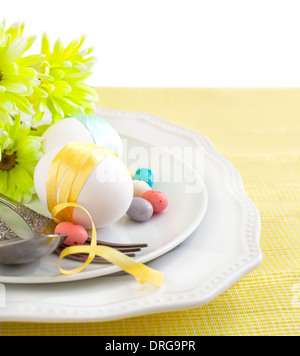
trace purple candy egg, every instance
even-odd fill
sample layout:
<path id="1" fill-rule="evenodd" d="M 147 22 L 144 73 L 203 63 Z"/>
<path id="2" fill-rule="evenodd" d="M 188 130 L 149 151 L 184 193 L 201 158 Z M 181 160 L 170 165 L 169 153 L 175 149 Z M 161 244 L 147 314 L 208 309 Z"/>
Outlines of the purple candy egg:
<path id="1" fill-rule="evenodd" d="M 153 207 L 151 203 L 144 199 L 138 197 L 134 197 L 132 201 L 131 205 L 127 212 L 127 215 L 133 220 L 140 222 L 145 222 L 149 220 L 152 217 L 153 213 Z"/>

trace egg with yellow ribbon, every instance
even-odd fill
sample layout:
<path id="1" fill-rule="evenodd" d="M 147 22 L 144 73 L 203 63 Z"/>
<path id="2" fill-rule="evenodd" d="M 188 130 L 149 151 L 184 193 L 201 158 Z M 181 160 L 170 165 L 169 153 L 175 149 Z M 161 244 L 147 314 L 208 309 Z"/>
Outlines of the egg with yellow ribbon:
<path id="1" fill-rule="evenodd" d="M 34 177 L 36 191 L 40 199 L 48 209 L 56 223 L 70 221 L 92 230 L 91 241 L 89 245 L 69 246 L 60 253 L 58 264 L 59 269 L 63 274 L 68 275 L 81 272 L 87 266 L 98 256 L 119 267 L 136 278 L 142 284 L 150 282 L 160 287 L 163 281 L 163 274 L 138 262 L 114 248 L 97 244 L 97 227 L 104 227 L 115 222 L 125 214 L 133 200 L 133 185 L 130 173 L 120 159 L 110 150 L 97 145 L 79 142 L 71 142 L 63 147 L 49 152 L 42 157 L 36 167 Z M 62 260 L 70 254 L 87 254 L 87 260 L 81 265 L 71 270 L 64 269 L 61 265 Z"/>
<path id="2" fill-rule="evenodd" d="M 132 201 L 133 197 L 133 182 L 127 168 L 121 160 L 114 152 L 106 148 L 93 144 L 81 142 L 73 142 L 66 145 L 62 148 L 60 147 L 50 151 L 43 156 L 39 161 L 35 169 L 34 177 L 34 181 L 36 192 L 41 202 L 47 207 L 51 214 L 55 206 L 62 203 L 74 202 L 84 207 L 89 213 L 96 228 L 108 226 L 114 223 L 124 216 Z M 91 228 L 91 220 L 84 210 L 75 208 L 67 209 L 61 221 L 72 221 L 86 228 Z"/>
<path id="3" fill-rule="evenodd" d="M 95 144 L 108 149 L 117 154 L 119 158 L 122 158 L 123 150 L 123 145 L 122 140 L 117 131 L 102 118 L 98 116 L 92 116 L 83 114 L 79 114 L 74 116 L 66 118 L 51 125 L 43 134 L 43 149 L 45 153 L 47 153 L 59 147 L 63 147 L 67 144 L 73 142 L 81 142 Z"/>

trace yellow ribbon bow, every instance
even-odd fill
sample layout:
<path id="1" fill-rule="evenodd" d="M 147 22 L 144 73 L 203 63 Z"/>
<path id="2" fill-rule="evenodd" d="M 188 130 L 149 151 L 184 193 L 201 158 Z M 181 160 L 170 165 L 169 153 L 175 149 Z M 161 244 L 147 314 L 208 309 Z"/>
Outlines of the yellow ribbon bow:
<path id="1" fill-rule="evenodd" d="M 114 153 L 107 149 L 93 144 L 79 143 L 69 143 L 59 152 L 51 163 L 46 183 L 48 208 L 52 215 L 55 222 L 72 221 L 73 209 L 78 208 L 82 209 L 90 219 L 92 227 L 92 235 L 90 245 L 71 246 L 64 249 L 61 253 L 59 259 L 59 268 L 62 274 L 69 275 L 80 272 L 94 260 L 95 256 L 101 257 L 109 262 L 120 267 L 124 271 L 132 275 L 142 284 L 149 282 L 160 287 L 163 281 L 163 274 L 136 261 L 115 249 L 97 244 L 97 231 L 91 216 L 85 208 L 76 202 L 81 190 L 92 171 L 97 164 L 105 158 Z M 61 260 L 71 254 L 88 254 L 87 260 L 80 266 L 72 270 L 66 270 L 61 268 Z"/>

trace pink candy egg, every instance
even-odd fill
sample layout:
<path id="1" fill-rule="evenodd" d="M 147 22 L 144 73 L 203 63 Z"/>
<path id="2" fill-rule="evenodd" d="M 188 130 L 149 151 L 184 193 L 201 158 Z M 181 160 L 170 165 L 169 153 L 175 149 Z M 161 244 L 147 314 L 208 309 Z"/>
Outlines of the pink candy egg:
<path id="1" fill-rule="evenodd" d="M 55 230 L 55 234 L 60 235 L 67 235 L 67 237 L 64 241 L 64 245 L 70 246 L 79 245 L 83 245 L 86 241 L 88 238 L 88 234 L 85 228 L 80 225 L 70 222 L 62 222 L 57 225 Z"/>
<path id="2" fill-rule="evenodd" d="M 159 213 L 163 211 L 167 208 L 168 204 L 168 199 L 166 195 L 166 194 L 160 191 L 153 190 L 149 190 L 142 194 L 141 198 L 144 199 L 148 201 L 152 204 L 154 213 Z"/>

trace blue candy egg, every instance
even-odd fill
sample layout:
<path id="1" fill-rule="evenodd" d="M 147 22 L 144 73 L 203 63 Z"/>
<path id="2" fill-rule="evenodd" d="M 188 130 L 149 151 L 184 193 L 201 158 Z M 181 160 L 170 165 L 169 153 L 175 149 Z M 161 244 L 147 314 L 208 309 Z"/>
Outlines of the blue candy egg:
<path id="1" fill-rule="evenodd" d="M 137 180 L 146 182 L 150 187 L 152 187 L 154 182 L 154 175 L 152 171 L 150 169 L 146 168 L 139 168 L 134 175 L 133 180 Z"/>

